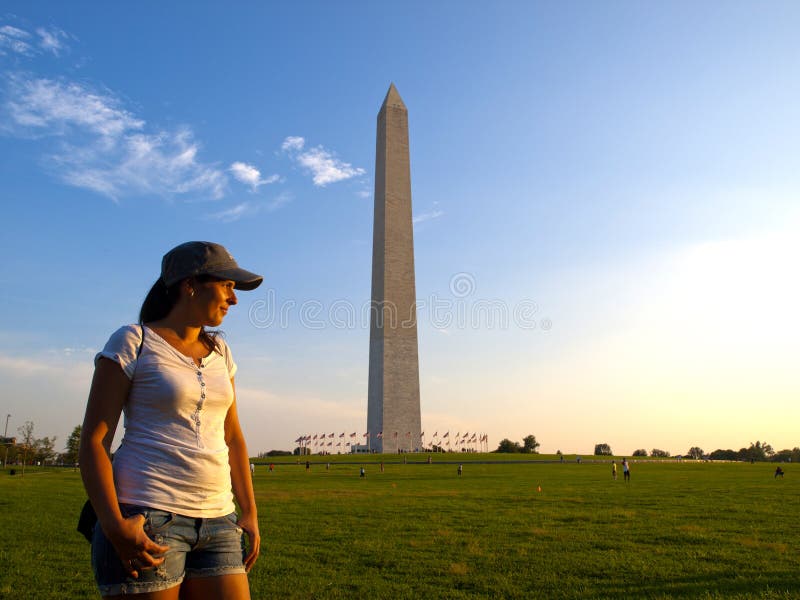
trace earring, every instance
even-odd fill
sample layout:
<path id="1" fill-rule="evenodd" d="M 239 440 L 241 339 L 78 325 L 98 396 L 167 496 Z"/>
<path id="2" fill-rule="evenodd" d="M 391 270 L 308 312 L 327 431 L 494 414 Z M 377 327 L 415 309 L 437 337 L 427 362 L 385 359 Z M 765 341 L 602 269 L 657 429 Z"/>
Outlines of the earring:
<path id="1" fill-rule="evenodd" d="M 190 292 L 190 297 L 193 297 L 195 293 L 193 289 L 191 289 Z"/>

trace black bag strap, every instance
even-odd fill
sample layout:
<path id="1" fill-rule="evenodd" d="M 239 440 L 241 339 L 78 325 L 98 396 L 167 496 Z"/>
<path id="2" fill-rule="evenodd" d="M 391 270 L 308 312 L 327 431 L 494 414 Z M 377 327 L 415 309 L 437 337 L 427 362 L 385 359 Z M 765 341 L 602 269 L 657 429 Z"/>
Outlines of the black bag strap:
<path id="1" fill-rule="evenodd" d="M 144 343 L 145 331 L 145 327 L 142 323 L 140 326 L 141 330 L 141 337 L 139 346 L 138 346 L 136 355 L 137 361 L 133 376 L 135 377 L 135 373 L 138 366 L 138 361 L 141 355 Z"/>

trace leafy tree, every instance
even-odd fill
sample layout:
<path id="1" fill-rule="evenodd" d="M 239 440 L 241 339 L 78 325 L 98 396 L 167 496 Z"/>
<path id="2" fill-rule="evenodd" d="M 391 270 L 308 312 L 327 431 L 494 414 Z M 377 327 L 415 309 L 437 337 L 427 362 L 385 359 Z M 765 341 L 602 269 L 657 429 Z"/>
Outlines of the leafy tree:
<path id="1" fill-rule="evenodd" d="M 66 443 L 65 452 L 62 456 L 65 463 L 73 465 L 78 462 L 78 456 L 80 444 L 80 439 L 82 431 L 82 425 L 76 425 Z"/>
<path id="2" fill-rule="evenodd" d="M 765 442 L 756 441 L 755 443 L 751 443 L 749 447 L 740 449 L 739 453 L 739 457 L 741 460 L 754 461 L 764 461 L 774 454 L 772 446 Z"/>
<path id="3" fill-rule="evenodd" d="M 19 444 L 21 447 L 23 456 L 22 463 L 22 477 L 24 477 L 25 471 L 25 467 L 29 454 L 33 448 L 35 440 L 34 435 L 34 425 L 32 421 L 27 421 L 17 429 L 20 436 Z"/>
<path id="4" fill-rule="evenodd" d="M 650 454 L 651 457 L 656 457 L 665 458 L 670 456 L 670 452 L 659 449 L 657 449 L 653 448 Z"/>
<path id="5" fill-rule="evenodd" d="M 493 452 L 500 453 L 518 453 L 522 451 L 522 448 L 518 442 L 514 442 L 506 438 L 500 442 L 498 448 Z"/>
<path id="6" fill-rule="evenodd" d="M 595 444 L 594 455 L 599 456 L 611 456 L 613 453 L 610 446 L 606 443 L 599 444 Z"/>
<path id="7" fill-rule="evenodd" d="M 774 454 L 770 459 L 771 462 L 782 462 L 780 463 L 788 462 L 792 462 L 792 450 L 787 449 L 783 449 Z"/>
<path id="8" fill-rule="evenodd" d="M 55 436 L 51 437 L 45 437 L 34 441 L 33 450 L 33 458 L 34 460 L 43 464 L 55 457 L 56 453 L 54 449 L 56 438 Z"/>
<path id="9" fill-rule="evenodd" d="M 646 449 L 636 449 L 632 454 L 632 456 L 637 457 L 646 457 L 648 454 Z"/>
<path id="10" fill-rule="evenodd" d="M 724 450 L 718 449 L 710 453 L 709 458 L 712 460 L 725 460 L 734 461 L 739 460 L 739 453 L 731 449 Z"/>
<path id="11" fill-rule="evenodd" d="M 531 434 L 523 438 L 523 443 L 522 452 L 529 453 L 538 454 L 538 448 L 540 445 L 536 440 L 535 436 Z"/>
<path id="12" fill-rule="evenodd" d="M 702 459 L 705 453 L 700 447 L 695 446 L 690 448 L 687 454 L 690 458 L 695 459 Z"/>

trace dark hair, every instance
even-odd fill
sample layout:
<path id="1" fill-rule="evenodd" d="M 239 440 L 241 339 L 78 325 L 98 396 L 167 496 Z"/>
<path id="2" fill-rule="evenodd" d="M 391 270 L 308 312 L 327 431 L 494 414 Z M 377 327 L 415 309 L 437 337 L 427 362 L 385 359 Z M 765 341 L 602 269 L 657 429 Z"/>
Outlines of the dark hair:
<path id="1" fill-rule="evenodd" d="M 167 288 L 160 276 L 153 285 L 144 300 L 139 312 L 139 325 L 164 319 L 175 306 L 180 296 L 180 281 Z M 207 331 L 204 326 L 200 331 L 199 338 L 209 351 L 218 351 L 219 347 L 216 338 L 220 331 Z M 219 279 L 211 276 L 203 275 L 193 279 L 197 282 L 202 283 Z"/>

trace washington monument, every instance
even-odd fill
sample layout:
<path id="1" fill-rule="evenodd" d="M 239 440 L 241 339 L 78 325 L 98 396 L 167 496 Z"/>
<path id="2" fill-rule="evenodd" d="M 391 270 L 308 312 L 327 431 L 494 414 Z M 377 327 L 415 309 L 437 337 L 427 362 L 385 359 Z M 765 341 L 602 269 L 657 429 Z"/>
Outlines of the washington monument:
<path id="1" fill-rule="evenodd" d="M 372 449 L 381 452 L 412 451 L 421 447 L 421 426 L 415 281 L 407 109 L 393 83 L 389 89 L 377 118 L 372 275 L 372 303 L 370 337 L 368 398 L 368 430 Z"/>

